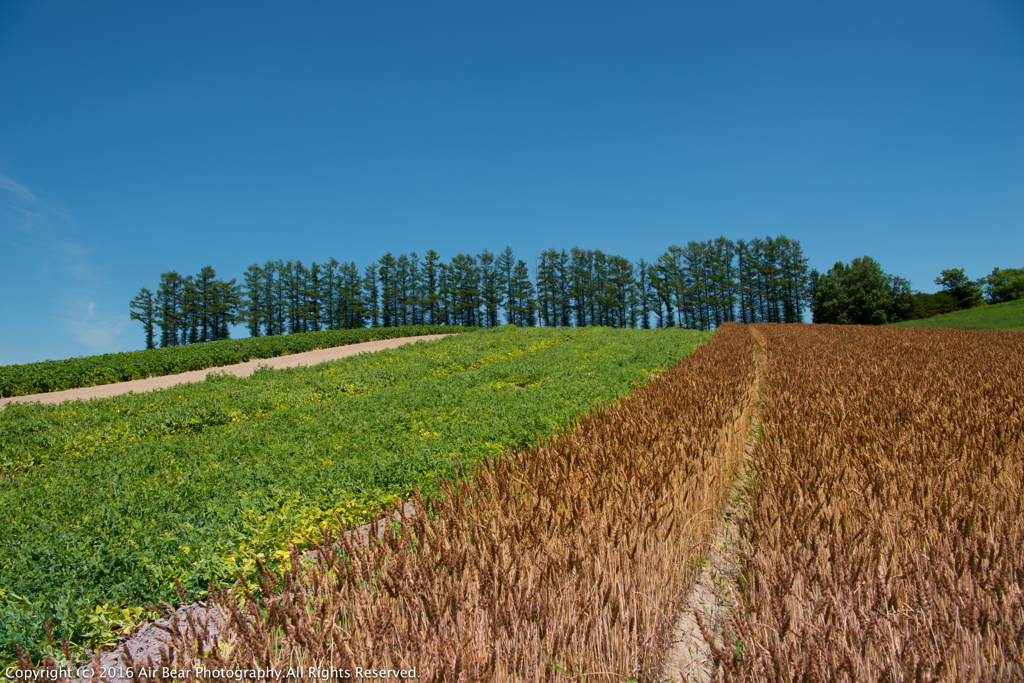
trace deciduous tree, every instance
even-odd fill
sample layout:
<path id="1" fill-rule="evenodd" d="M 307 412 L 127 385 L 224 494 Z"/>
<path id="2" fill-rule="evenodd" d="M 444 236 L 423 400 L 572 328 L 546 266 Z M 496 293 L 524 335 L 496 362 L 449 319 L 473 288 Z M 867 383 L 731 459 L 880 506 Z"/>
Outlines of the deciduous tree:
<path id="1" fill-rule="evenodd" d="M 877 325 L 909 319 L 913 308 L 913 300 L 909 282 L 902 278 L 886 274 L 875 260 L 868 256 L 854 259 L 849 265 L 838 262 L 823 276 L 819 277 L 818 290 L 812 303 L 813 319 L 815 323 L 850 324 L 868 324 Z"/>
<path id="2" fill-rule="evenodd" d="M 981 288 L 980 284 L 968 278 L 962 268 L 941 270 L 940 276 L 935 279 L 934 283 L 941 286 L 943 290 L 956 300 L 959 309 L 965 309 L 974 307 L 983 303 Z"/>
<path id="3" fill-rule="evenodd" d="M 1001 269 L 996 267 L 992 273 L 983 279 L 983 285 L 986 297 L 990 303 L 997 303 L 1024 299 L 1024 268 L 1010 269 Z"/>

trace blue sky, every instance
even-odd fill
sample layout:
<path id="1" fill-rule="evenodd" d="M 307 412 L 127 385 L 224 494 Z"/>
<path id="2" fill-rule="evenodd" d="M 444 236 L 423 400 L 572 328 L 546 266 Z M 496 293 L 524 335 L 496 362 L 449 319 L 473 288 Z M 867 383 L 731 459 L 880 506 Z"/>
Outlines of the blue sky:
<path id="1" fill-rule="evenodd" d="M 163 270 L 193 273 L 210 263 L 221 276 L 240 278 L 247 265 L 272 259 L 354 260 L 362 267 L 385 254 L 435 249 L 444 257 L 510 247 L 527 262 L 544 249 L 578 246 L 652 261 L 674 242 L 784 234 L 800 240 L 813 268 L 868 254 L 921 291 L 936 291 L 932 281 L 943 268 L 962 267 L 975 279 L 998 267 L 1024 267 L 1024 3 L 1014 1 L 912 2 L 523 2 L 507 3 L 339 2 L 0 2 L 0 365 L 141 348 L 142 325 L 128 320 L 128 302 L 143 285 L 154 289 Z"/>

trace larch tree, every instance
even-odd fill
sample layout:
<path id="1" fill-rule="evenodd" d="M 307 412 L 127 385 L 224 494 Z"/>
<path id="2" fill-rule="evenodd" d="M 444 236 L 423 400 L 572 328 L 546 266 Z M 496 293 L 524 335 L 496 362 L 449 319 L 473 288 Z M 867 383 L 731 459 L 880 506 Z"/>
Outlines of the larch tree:
<path id="1" fill-rule="evenodd" d="M 637 313 L 639 320 L 639 327 L 643 329 L 650 329 L 650 322 L 651 304 L 653 296 L 653 290 L 650 279 L 649 270 L 649 264 L 643 259 L 638 259 L 636 267 L 636 283 Z"/>
<path id="2" fill-rule="evenodd" d="M 514 287 L 513 280 L 516 263 L 511 246 L 506 246 L 504 250 L 498 255 L 495 261 L 495 266 L 500 275 L 501 281 L 503 308 L 506 323 L 511 324 L 515 324 L 512 320 L 511 309 L 513 305 L 512 299 Z"/>
<path id="3" fill-rule="evenodd" d="M 242 317 L 251 337 L 261 337 L 262 329 L 264 322 L 264 317 L 263 313 L 265 305 L 263 298 L 264 293 L 263 286 L 263 272 L 258 264 L 252 264 L 246 270 L 243 277 L 244 285 L 243 313 Z"/>
<path id="4" fill-rule="evenodd" d="M 397 326 L 396 318 L 398 314 L 398 301 L 396 277 L 396 269 L 397 263 L 394 256 L 388 251 L 378 262 L 378 269 L 380 292 L 380 301 L 381 323 L 383 327 Z"/>
<path id="5" fill-rule="evenodd" d="M 160 347 L 179 346 L 179 329 L 183 322 L 184 306 L 184 279 L 175 271 L 168 271 L 161 274 L 160 284 L 157 290 L 156 299 L 155 321 L 160 329 Z"/>
<path id="6" fill-rule="evenodd" d="M 502 274 L 497 266 L 494 254 L 485 249 L 477 257 L 478 264 L 480 298 L 483 306 L 483 314 L 482 321 L 485 327 L 492 328 L 499 326 L 499 313 L 504 302 L 502 282 Z"/>
<path id="7" fill-rule="evenodd" d="M 469 254 L 458 254 L 452 260 L 450 264 L 452 284 L 454 296 L 453 301 L 453 324 L 468 326 L 480 326 L 480 310 L 481 306 L 480 279 L 476 258 Z"/>
<path id="8" fill-rule="evenodd" d="M 440 324 L 439 305 L 439 280 L 441 263 L 439 254 L 431 248 L 425 253 L 421 271 L 421 305 L 424 324 L 435 325 Z"/>
<path id="9" fill-rule="evenodd" d="M 371 327 L 375 328 L 380 326 L 379 290 L 377 277 L 378 269 L 378 263 L 374 262 L 367 266 L 364 272 L 363 284 L 364 298 L 367 319 Z"/>
<path id="10" fill-rule="evenodd" d="M 130 302 L 130 319 L 142 322 L 144 327 L 145 341 L 145 347 L 147 350 L 155 348 L 155 325 L 156 309 L 153 294 L 148 288 L 142 287 L 136 297 Z"/>

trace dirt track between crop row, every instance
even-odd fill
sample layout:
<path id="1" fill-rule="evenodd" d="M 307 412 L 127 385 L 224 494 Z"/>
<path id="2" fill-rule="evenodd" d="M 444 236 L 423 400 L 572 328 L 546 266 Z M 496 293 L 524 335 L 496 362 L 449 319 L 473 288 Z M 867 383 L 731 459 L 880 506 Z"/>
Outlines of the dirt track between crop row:
<path id="1" fill-rule="evenodd" d="M 65 401 L 107 398 L 128 393 L 141 393 L 170 387 L 178 384 L 200 382 L 210 373 L 222 373 L 242 377 L 250 376 L 260 366 L 267 366 L 278 369 L 300 366 L 309 366 L 358 354 L 394 348 L 418 341 L 432 341 L 449 335 L 427 335 L 366 342 L 263 359 L 255 359 L 243 363 L 170 375 L 96 386 L 0 399 L 0 409 L 13 402 L 61 403 Z"/>

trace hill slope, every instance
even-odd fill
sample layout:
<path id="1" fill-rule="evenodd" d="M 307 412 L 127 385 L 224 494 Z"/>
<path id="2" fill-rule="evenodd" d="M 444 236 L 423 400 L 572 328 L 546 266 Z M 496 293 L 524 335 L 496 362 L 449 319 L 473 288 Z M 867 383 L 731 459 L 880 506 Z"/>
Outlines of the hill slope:
<path id="1" fill-rule="evenodd" d="M 1024 331 L 1024 300 L 1015 301 L 979 307 L 924 319 L 895 323 L 896 326 L 952 328 L 961 329 L 993 329 L 1013 331 Z"/>

